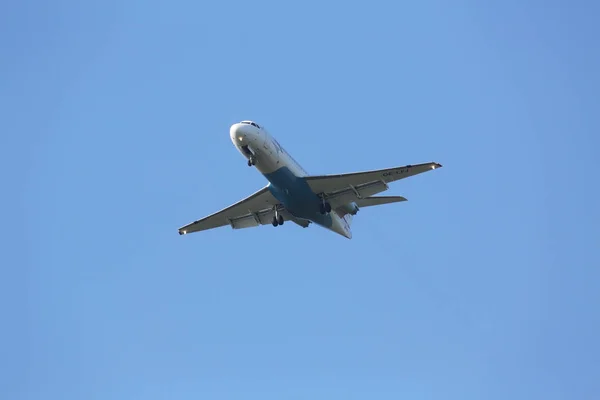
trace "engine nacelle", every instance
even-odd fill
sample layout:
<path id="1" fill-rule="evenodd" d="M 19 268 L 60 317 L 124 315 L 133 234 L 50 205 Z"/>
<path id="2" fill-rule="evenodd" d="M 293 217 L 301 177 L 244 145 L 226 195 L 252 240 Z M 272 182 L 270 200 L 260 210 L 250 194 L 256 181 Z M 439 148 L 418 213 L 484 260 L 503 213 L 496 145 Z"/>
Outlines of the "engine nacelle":
<path id="1" fill-rule="evenodd" d="M 359 209 L 359 207 L 353 202 L 340 207 L 340 209 L 346 214 L 355 215 L 358 213 Z"/>

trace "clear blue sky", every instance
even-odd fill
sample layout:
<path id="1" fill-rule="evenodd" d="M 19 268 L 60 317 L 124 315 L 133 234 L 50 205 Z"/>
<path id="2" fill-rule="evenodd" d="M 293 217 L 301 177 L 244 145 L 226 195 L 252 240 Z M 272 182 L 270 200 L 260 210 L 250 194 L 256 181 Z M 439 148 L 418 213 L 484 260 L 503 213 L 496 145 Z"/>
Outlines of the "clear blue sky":
<path id="1" fill-rule="evenodd" d="M 4 2 L 0 7 L 0 121 L 4 185 L 0 305 L 0 399 L 115 399 L 600 399 L 600 240 L 598 198 L 600 52 L 599 5 L 591 1 L 510 1 L 327 2 L 59 1 Z M 226 228 L 180 237 L 177 228 L 241 199 L 267 183 L 236 151 L 227 135 L 230 124 L 249 118 L 263 124 L 311 174 L 336 173 L 438 160 L 445 168 L 393 184 L 390 194 L 407 196 L 409 202 L 361 211 L 354 221 L 351 241 L 314 226 L 304 230 L 291 224 L 236 231 Z"/>

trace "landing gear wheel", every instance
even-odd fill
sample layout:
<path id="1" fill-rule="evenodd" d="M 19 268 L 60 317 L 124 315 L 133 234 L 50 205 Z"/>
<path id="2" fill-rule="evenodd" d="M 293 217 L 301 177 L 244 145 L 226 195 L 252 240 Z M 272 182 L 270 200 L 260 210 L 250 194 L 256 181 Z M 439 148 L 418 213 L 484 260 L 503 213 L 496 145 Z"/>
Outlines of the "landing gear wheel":
<path id="1" fill-rule="evenodd" d="M 323 215 L 328 213 L 331 212 L 331 205 L 327 202 L 323 202 L 320 206 L 320 211 Z"/>
<path id="2" fill-rule="evenodd" d="M 277 212 L 275 212 L 275 214 L 272 219 L 272 224 L 274 227 L 285 224 L 284 223 L 284 219 L 282 215 Z"/>
<path id="3" fill-rule="evenodd" d="M 256 164 L 256 160 L 254 156 L 251 156 L 248 160 L 247 164 L 248 164 L 249 168 L 250 167 Z"/>

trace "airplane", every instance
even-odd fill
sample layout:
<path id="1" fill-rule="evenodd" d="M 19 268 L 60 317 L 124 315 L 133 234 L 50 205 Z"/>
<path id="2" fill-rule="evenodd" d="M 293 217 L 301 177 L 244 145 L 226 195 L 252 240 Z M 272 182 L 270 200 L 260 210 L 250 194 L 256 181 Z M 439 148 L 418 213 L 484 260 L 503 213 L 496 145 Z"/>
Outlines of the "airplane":
<path id="1" fill-rule="evenodd" d="M 240 229 L 270 224 L 276 227 L 283 225 L 285 221 L 290 221 L 304 228 L 313 223 L 349 239 L 352 238 L 351 225 L 354 217 L 361 208 L 407 201 L 403 196 L 373 196 L 389 189 L 388 183 L 442 167 L 439 163 L 433 162 L 360 172 L 328 175 L 309 175 L 300 165 L 265 128 L 250 120 L 245 120 L 230 126 L 230 138 L 236 148 L 247 160 L 247 165 L 255 168 L 270 182 L 258 191 L 230 206 L 208 216 L 179 228 L 179 234 L 183 235 L 229 225 L 234 229 Z"/>

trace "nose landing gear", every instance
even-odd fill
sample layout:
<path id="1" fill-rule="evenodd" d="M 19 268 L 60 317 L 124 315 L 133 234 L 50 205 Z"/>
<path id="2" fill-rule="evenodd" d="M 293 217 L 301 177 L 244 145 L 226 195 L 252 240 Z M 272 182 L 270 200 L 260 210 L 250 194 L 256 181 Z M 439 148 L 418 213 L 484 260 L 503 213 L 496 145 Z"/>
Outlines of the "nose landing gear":
<path id="1" fill-rule="evenodd" d="M 241 149 L 246 156 L 248 156 L 248 166 L 250 167 L 256 164 L 256 157 L 254 152 L 250 149 L 248 145 L 245 145 L 241 147 Z"/>

